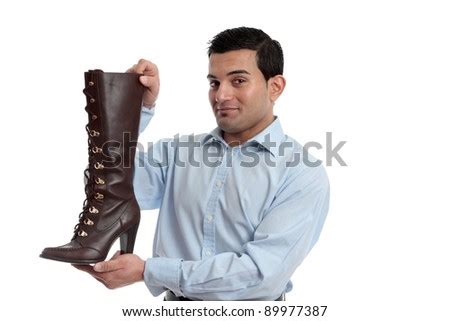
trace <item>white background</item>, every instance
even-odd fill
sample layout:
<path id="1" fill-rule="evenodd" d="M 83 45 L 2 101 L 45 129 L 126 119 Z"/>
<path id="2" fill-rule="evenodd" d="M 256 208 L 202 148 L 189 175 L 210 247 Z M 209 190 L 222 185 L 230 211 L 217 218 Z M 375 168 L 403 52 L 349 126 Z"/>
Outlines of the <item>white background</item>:
<path id="1" fill-rule="evenodd" d="M 67 320 L 121 319 L 120 307 L 151 307 L 162 302 L 162 297 L 154 298 L 143 283 L 112 291 L 70 265 L 37 258 L 43 247 L 65 244 L 70 238 L 84 199 L 82 173 L 87 161 L 86 116 L 83 73 L 89 69 L 124 71 L 141 58 L 150 59 L 158 65 L 161 73 L 161 89 L 156 115 L 141 140 L 145 142 L 175 135 L 210 131 L 216 125 L 207 98 L 207 41 L 224 29 L 245 25 L 262 29 L 281 43 L 285 53 L 286 90 L 275 106 L 285 132 L 302 143 L 315 140 L 325 146 L 325 132 L 332 132 L 334 141 L 347 141 L 340 154 L 349 165 L 327 167 L 332 190 L 330 211 L 319 242 L 293 276 L 294 290 L 287 295 L 288 304 L 328 305 L 327 320 L 449 320 L 450 283 L 449 236 L 449 119 L 447 111 L 450 107 L 450 11 L 446 1 L 229 1 L 206 1 L 3 1 L 0 6 L 1 152 L 1 311 L 2 320 L 26 319 Z M 144 211 L 135 252 L 143 258 L 150 256 L 157 211 Z M 323 150 L 314 153 L 323 160 L 325 154 Z"/>

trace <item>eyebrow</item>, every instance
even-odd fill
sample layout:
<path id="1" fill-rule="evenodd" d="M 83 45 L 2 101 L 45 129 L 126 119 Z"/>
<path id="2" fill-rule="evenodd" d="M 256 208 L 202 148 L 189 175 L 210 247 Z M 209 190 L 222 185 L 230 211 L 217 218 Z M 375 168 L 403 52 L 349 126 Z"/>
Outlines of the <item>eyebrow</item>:
<path id="1" fill-rule="evenodd" d="M 235 70 L 227 73 L 226 76 L 228 76 L 236 74 L 246 74 L 251 75 L 248 71 L 241 69 L 243 70 Z M 211 74 L 208 74 L 207 77 L 207 79 L 217 79 L 217 77 Z"/>

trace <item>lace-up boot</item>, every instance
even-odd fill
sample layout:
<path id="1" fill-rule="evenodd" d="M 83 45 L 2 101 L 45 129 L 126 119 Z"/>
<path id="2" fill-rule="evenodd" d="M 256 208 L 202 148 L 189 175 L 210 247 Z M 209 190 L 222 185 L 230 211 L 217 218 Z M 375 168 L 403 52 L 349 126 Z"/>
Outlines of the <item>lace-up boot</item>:
<path id="1" fill-rule="evenodd" d="M 114 241 L 120 238 L 120 248 L 123 253 L 132 253 L 140 219 L 140 211 L 133 192 L 133 175 L 134 159 L 139 126 L 141 102 L 144 88 L 140 83 L 138 74 L 130 73 L 105 73 L 100 70 L 89 70 L 85 75 L 85 87 L 83 91 L 86 96 L 87 102 L 86 109 L 89 119 L 86 129 L 88 137 L 89 164 L 84 173 L 85 177 L 85 190 L 86 198 L 83 204 L 83 209 L 79 216 L 79 220 L 74 229 L 73 236 L 70 242 L 62 246 L 45 248 L 40 256 L 47 259 L 80 264 L 89 264 L 105 260 Z"/>

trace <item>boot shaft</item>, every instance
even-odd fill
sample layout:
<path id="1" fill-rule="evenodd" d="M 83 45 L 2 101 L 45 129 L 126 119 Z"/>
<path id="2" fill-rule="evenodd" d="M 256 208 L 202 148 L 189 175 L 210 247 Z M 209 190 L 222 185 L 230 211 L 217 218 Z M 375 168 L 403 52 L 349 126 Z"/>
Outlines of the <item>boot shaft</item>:
<path id="1" fill-rule="evenodd" d="M 85 91 L 87 102 L 87 111 L 92 114 L 89 122 L 93 130 L 100 131 L 101 135 L 95 138 L 101 144 L 111 141 L 122 142 L 123 137 L 123 133 L 129 133 L 131 139 L 136 140 L 138 136 L 138 132 L 140 109 L 144 87 L 141 84 L 139 80 L 140 75 L 133 73 L 105 73 L 100 70 L 91 70 L 85 73 Z"/>
<path id="2" fill-rule="evenodd" d="M 137 143 L 142 98 L 144 87 L 139 83 L 139 74 L 129 73 L 105 73 L 100 70 L 91 70 L 85 73 L 85 87 L 84 91 L 87 103 L 86 110 L 89 116 L 89 121 L 87 127 L 89 138 L 89 162 L 93 167 L 89 174 L 96 174 L 97 181 L 102 183 L 112 198 L 129 198 L 132 191 L 132 169 Z"/>
<path id="3" fill-rule="evenodd" d="M 91 70 L 85 73 L 85 92 L 87 103 L 86 110 L 89 116 L 89 121 L 87 127 L 89 138 L 89 183 L 93 190 L 90 194 L 93 198 L 90 202 L 99 213 L 99 219 L 96 223 L 97 229 L 105 229 L 118 220 L 122 212 L 129 206 L 129 202 L 135 202 L 133 187 L 133 174 L 134 160 L 138 135 L 142 97 L 144 88 L 139 81 L 140 74 L 130 73 L 106 73 L 100 70 Z"/>

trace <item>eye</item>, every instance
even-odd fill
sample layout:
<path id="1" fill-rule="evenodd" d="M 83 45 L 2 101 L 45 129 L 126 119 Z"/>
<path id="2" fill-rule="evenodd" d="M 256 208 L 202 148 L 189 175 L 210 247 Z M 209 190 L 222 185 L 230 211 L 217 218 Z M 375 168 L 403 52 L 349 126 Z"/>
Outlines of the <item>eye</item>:
<path id="1" fill-rule="evenodd" d="M 216 88 L 219 84 L 219 82 L 217 81 L 210 81 L 210 88 Z"/>
<path id="2" fill-rule="evenodd" d="M 235 85 L 241 85 L 245 83 L 246 81 L 247 80 L 240 78 L 236 78 L 238 79 L 234 79 L 233 82 Z"/>

